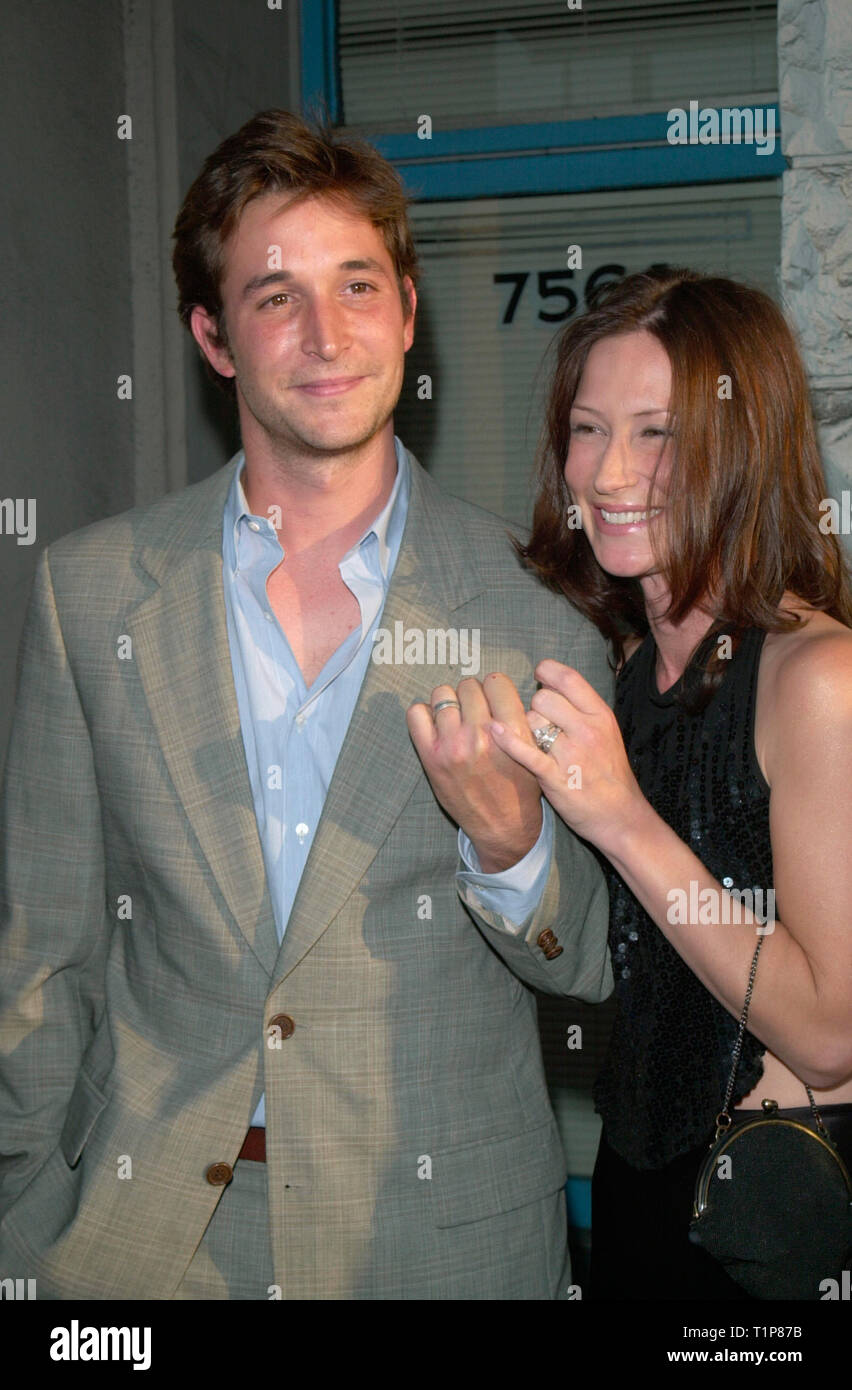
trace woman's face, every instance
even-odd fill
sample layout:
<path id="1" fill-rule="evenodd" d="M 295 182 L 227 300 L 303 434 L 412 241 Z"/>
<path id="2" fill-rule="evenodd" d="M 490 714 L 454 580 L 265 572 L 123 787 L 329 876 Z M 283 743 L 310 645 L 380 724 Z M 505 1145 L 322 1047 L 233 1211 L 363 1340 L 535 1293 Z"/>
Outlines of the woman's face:
<path id="1" fill-rule="evenodd" d="M 651 539 L 665 523 L 665 482 L 669 471 L 673 444 L 668 413 L 672 384 L 671 366 L 666 352 L 657 338 L 644 330 L 603 338 L 590 350 L 570 415 L 570 444 L 563 473 L 574 502 L 579 506 L 583 528 L 601 568 L 613 575 L 638 578 L 659 572 L 651 547 Z M 649 509 L 649 487 L 655 478 Z"/>

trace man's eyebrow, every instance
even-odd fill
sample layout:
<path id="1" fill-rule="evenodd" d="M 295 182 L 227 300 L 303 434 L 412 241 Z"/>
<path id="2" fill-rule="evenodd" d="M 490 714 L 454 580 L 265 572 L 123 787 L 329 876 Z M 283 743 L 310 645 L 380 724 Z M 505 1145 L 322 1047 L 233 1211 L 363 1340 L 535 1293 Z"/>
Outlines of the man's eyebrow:
<path id="1" fill-rule="evenodd" d="M 275 284 L 285 284 L 292 280 L 292 274 L 284 270 L 276 270 L 263 275 L 254 276 L 246 282 L 240 295 L 244 300 L 256 291 Z"/>
<path id="2" fill-rule="evenodd" d="M 244 286 L 240 296 L 245 300 L 257 291 L 276 284 L 285 284 L 291 282 L 294 277 L 292 272 L 284 269 L 279 269 L 265 274 L 251 277 Z M 339 269 L 349 271 L 355 270 L 366 271 L 387 275 L 385 268 L 379 262 L 372 258 L 361 258 L 347 260 L 339 264 Z"/>
<path id="3" fill-rule="evenodd" d="M 379 262 L 372 258 L 365 258 L 363 259 L 354 259 L 345 261 L 340 264 L 340 269 L 351 270 L 367 270 L 376 271 L 382 274 L 387 274 L 386 270 Z"/>

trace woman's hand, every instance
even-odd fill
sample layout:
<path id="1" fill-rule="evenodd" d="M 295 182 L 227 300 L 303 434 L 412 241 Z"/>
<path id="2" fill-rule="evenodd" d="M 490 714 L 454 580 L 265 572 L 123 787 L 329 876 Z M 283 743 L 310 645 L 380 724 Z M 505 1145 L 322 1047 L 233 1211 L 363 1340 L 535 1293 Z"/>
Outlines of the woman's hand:
<path id="1" fill-rule="evenodd" d="M 497 721 L 489 724 L 494 743 L 537 777 L 541 790 L 556 811 L 572 829 L 606 853 L 617 846 L 624 833 L 648 805 L 631 770 L 614 712 L 576 670 L 549 658 L 539 663 L 535 674 L 543 688 L 534 694 L 526 718 L 531 731 L 553 723 L 561 732 L 546 754 Z"/>

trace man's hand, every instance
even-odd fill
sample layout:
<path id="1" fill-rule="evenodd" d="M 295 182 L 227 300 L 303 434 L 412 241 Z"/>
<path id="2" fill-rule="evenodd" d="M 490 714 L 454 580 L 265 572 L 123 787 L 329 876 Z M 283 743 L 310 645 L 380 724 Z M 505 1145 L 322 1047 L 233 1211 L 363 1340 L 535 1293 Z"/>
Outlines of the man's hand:
<path id="1" fill-rule="evenodd" d="M 535 749 L 522 702 L 510 678 L 493 672 L 480 683 L 474 676 L 462 679 L 457 694 L 449 684 L 433 688 L 430 705 L 417 701 L 406 711 L 409 733 L 439 803 L 471 840 L 484 873 L 497 873 L 512 866 L 526 855 L 539 837 L 542 822 L 541 791 L 536 777 L 498 747 L 487 730 L 492 720 L 498 721 Z M 459 709 L 453 704 L 432 712 L 445 701 L 458 701 Z"/>

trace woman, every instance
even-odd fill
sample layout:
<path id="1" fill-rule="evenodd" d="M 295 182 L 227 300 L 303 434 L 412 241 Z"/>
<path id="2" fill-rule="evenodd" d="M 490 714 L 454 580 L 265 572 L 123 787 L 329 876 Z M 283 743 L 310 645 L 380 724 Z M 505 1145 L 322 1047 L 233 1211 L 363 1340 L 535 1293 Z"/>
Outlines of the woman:
<path id="1" fill-rule="evenodd" d="M 592 618 L 611 641 L 619 669 L 615 715 L 577 673 L 553 660 L 542 661 L 528 722 L 533 730 L 552 724 L 550 750 L 533 748 L 498 722 L 490 727 L 499 746 L 537 776 L 543 793 L 568 824 L 602 853 L 611 893 L 610 941 L 616 977 L 617 1015 L 606 1062 L 595 1091 L 604 1129 L 593 1182 L 592 1296 L 616 1298 L 746 1298 L 718 1264 L 688 1240 L 694 1186 L 724 1094 L 758 931 L 763 939 L 733 1101 L 740 1117 L 769 1097 L 810 1122 L 806 1083 L 848 1165 L 852 1156 L 852 593 L 840 543 L 826 523 L 825 488 L 800 357 L 784 318 L 768 297 L 727 280 L 661 268 L 626 279 L 562 334 L 548 412 L 540 491 L 525 560 Z"/>

